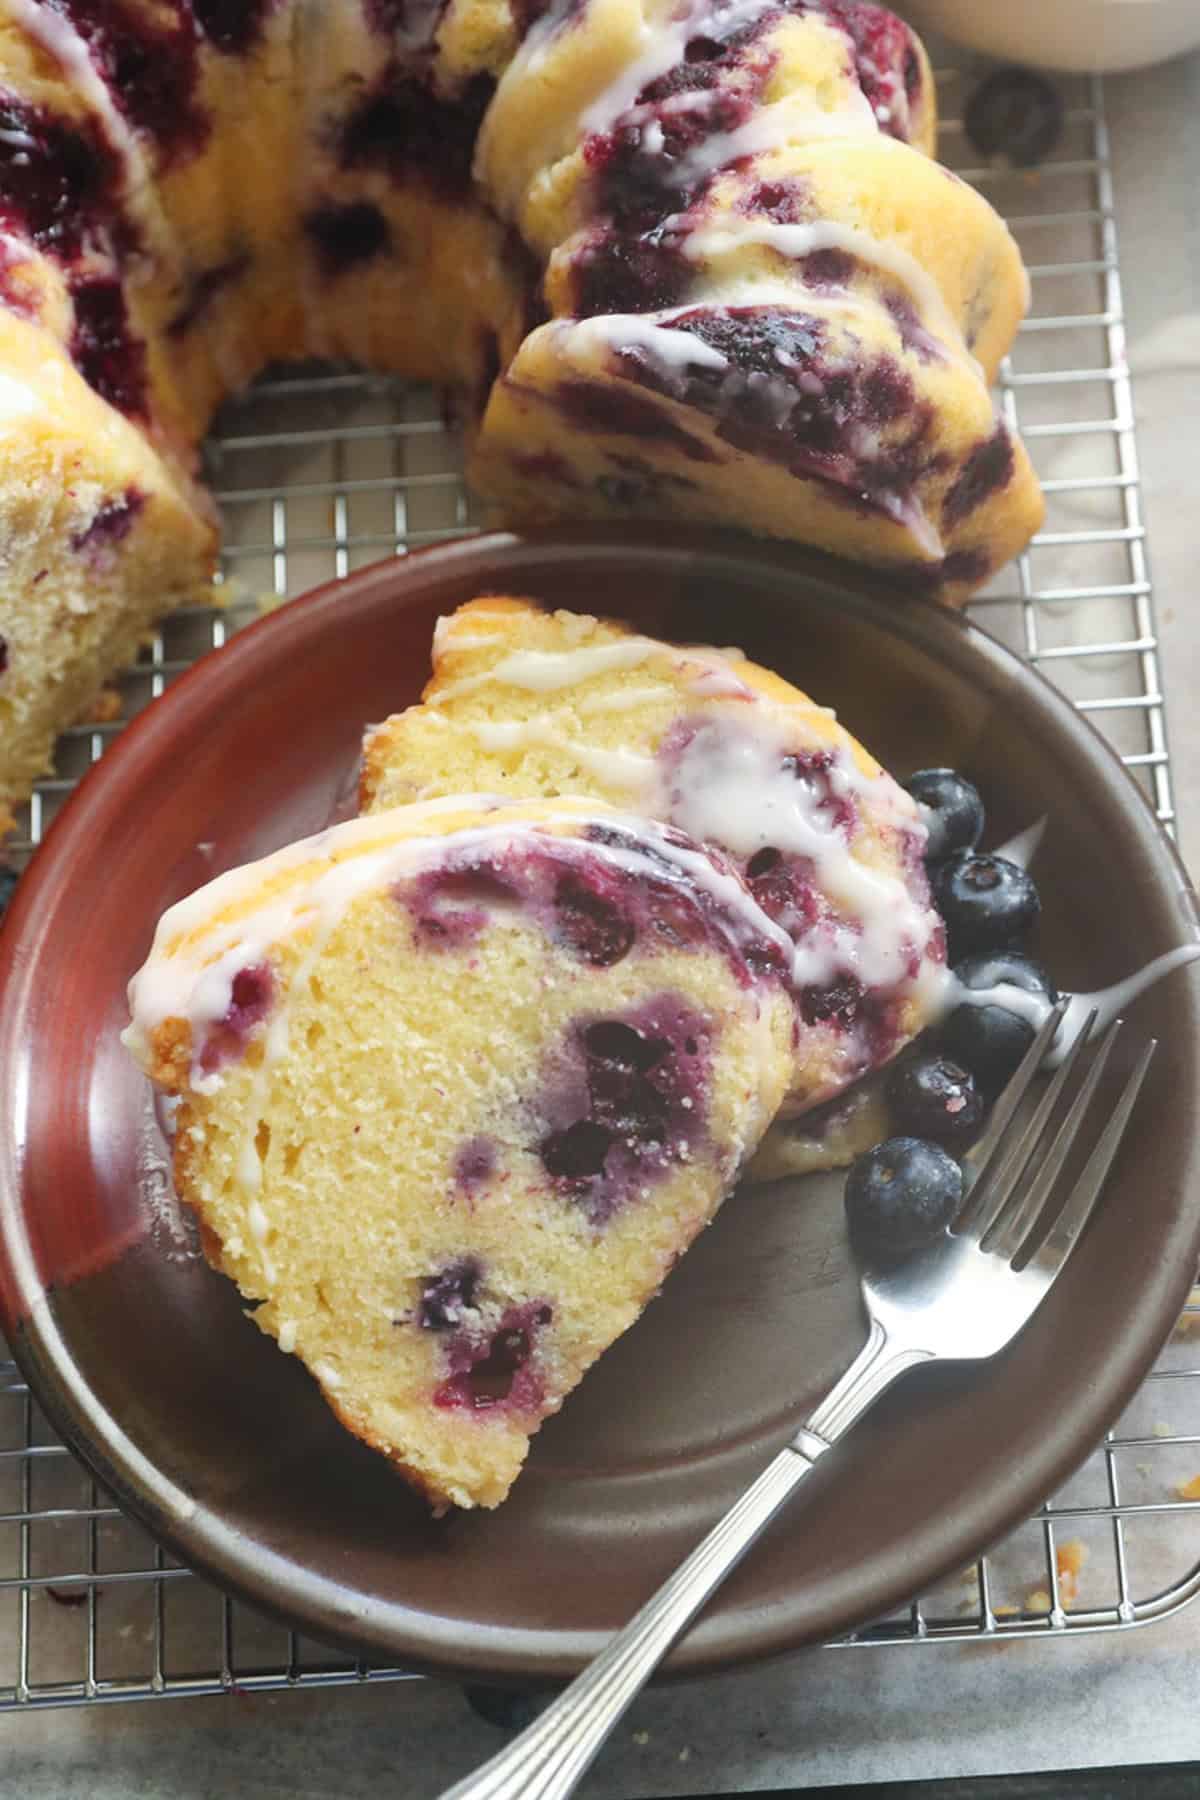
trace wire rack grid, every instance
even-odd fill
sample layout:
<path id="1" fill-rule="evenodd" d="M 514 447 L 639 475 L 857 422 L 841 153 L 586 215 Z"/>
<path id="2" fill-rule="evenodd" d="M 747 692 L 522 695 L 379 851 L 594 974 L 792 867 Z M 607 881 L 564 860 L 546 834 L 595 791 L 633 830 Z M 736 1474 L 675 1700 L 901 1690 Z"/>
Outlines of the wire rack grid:
<path id="1" fill-rule="evenodd" d="M 1170 830 L 1174 812 L 1127 366 L 1103 83 L 1096 79 L 1068 84 L 1064 140 L 1035 175 L 974 166 L 956 111 L 969 74 L 949 66 L 938 75 L 945 122 L 940 153 L 1005 213 L 1029 264 L 1034 306 L 1000 380 L 1000 404 L 1033 453 L 1048 499 L 1047 528 L 972 606 L 984 625 L 1044 671 L 1106 734 Z M 163 692 L 174 676 L 268 607 L 382 556 L 473 528 L 455 446 L 431 392 L 355 373 L 299 369 L 262 384 L 229 406 L 209 447 L 210 474 L 224 514 L 223 606 L 185 612 L 164 624 L 99 718 L 65 735 L 56 778 L 40 784 L 17 837 L 18 858 L 35 848 L 65 795 L 129 717 Z M 0 1365 L 0 1710 L 181 1695 L 326 1686 L 404 1678 L 406 1671 L 347 1659 L 263 1619 L 173 1562 L 114 1506 L 48 1428 L 13 1364 Z M 1083 1470 L 1009 1541 L 943 1586 L 836 1647 L 975 1641 L 1126 1629 L 1175 1611 L 1200 1589 L 1200 1362 L 1188 1333 L 1200 1344 L 1200 1290 L 1151 1377 Z"/>

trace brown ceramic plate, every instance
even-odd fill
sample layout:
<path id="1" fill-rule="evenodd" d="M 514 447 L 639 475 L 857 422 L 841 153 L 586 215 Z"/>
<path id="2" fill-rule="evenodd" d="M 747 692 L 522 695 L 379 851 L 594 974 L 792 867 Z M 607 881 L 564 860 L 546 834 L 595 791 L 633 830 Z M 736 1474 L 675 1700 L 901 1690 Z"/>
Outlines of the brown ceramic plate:
<path id="1" fill-rule="evenodd" d="M 306 1374 L 244 1319 L 234 1288 L 206 1268 L 176 1210 L 147 1086 L 118 1046 L 126 980 L 145 955 L 160 911 L 215 872 L 323 824 L 353 769 L 362 725 L 415 698 L 426 676 L 433 619 L 479 591 L 514 591 L 573 608 L 618 613 L 663 634 L 739 645 L 813 691 L 899 772 L 936 761 L 967 768 L 990 798 L 993 842 L 1047 813 L 1050 827 L 1036 867 L 1046 906 L 1040 949 L 1064 987 L 1098 987 L 1198 933 L 1187 877 L 1137 791 L 1100 739 L 1051 688 L 971 624 L 926 606 L 892 607 L 844 572 L 809 557 L 662 531 L 641 538 L 483 536 L 380 565 L 266 618 L 182 679 L 126 732 L 66 808 L 23 883 L 0 942 L 0 1191 L 4 1327 L 38 1400 L 109 1488 L 179 1556 L 311 1634 L 425 1666 L 537 1679 L 573 1672 L 634 1609 L 769 1458 L 852 1355 L 864 1332 L 842 1238 L 839 1178 L 814 1178 L 735 1196 L 653 1305 L 541 1434 L 512 1498 L 498 1512 L 432 1522 L 381 1461 L 338 1428 Z M 1148 1368 L 1180 1308 L 1200 1251 L 1197 984 L 1178 973 L 1134 1007 L 1134 1036 L 1164 1040 L 1102 1212 L 1065 1277 L 1025 1335 L 995 1363 L 910 1376 L 822 1467 L 672 1657 L 674 1670 L 706 1671 L 838 1632 L 886 1611 L 993 1540 L 1043 1499 L 1100 1438 Z"/>

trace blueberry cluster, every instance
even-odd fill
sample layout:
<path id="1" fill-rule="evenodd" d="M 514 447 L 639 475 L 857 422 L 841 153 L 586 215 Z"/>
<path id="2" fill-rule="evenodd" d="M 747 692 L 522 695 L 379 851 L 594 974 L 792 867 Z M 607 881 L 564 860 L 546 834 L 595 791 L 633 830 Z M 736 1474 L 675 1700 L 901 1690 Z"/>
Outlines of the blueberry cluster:
<path id="1" fill-rule="evenodd" d="M 984 1003 L 963 1002 L 953 1008 L 941 1026 L 900 1057 L 890 1072 L 885 1091 L 891 1117 L 900 1134 L 858 1157 L 847 1178 L 845 1202 L 854 1239 L 877 1254 L 906 1254 L 948 1226 L 961 1202 L 964 1178 L 953 1155 L 972 1141 L 990 1104 L 1008 1082 L 1035 1036 L 1037 1007 L 1017 1010 L 1015 998 L 1000 994 Z M 919 771 L 904 784 L 921 805 L 928 832 L 926 858 L 933 897 L 945 923 L 950 967 L 960 987 L 978 992 L 1015 988 L 1049 1005 L 1058 1001 L 1058 992 L 1042 967 L 1019 946 L 1039 918 L 1040 901 L 1034 882 L 1017 862 L 977 849 L 986 819 L 977 787 L 953 769 L 933 768 Z"/>

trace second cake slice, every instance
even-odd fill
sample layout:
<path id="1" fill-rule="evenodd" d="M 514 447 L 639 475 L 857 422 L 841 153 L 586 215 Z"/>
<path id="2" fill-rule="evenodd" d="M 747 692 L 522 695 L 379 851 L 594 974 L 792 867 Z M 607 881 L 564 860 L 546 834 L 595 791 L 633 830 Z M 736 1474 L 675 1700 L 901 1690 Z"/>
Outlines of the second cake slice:
<path id="1" fill-rule="evenodd" d="M 392 717 L 368 735 L 361 794 L 366 809 L 458 792 L 489 791 L 515 797 L 589 795 L 680 828 L 730 858 L 762 909 L 791 939 L 796 1044 L 786 1109 L 795 1114 L 834 1098 L 860 1077 L 887 1062 L 937 1015 L 944 989 L 944 930 L 931 902 L 923 862 L 926 832 L 916 803 L 827 710 L 773 673 L 730 652 L 668 644 L 590 616 L 544 611 L 527 600 L 500 597 L 475 600 L 438 624 L 433 674 L 420 704 Z"/>

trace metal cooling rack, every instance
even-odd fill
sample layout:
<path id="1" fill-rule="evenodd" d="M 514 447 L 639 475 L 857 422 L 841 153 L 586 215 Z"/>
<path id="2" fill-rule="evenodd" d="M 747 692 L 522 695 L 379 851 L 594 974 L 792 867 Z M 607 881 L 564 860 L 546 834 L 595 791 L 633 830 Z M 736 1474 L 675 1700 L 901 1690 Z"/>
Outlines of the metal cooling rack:
<path id="1" fill-rule="evenodd" d="M 1066 133 L 1054 159 L 1032 175 L 969 167 L 969 148 L 954 115 L 969 78 L 951 69 L 939 77 L 945 113 L 941 154 L 1006 213 L 1031 267 L 1034 307 L 1002 376 L 1000 403 L 1031 449 L 1049 499 L 1047 529 L 973 606 L 986 627 L 1043 669 L 1107 734 L 1169 828 L 1174 815 L 1125 347 L 1104 96 L 1099 80 L 1069 85 Z M 38 844 L 58 805 L 127 719 L 164 690 L 175 675 L 264 609 L 379 557 L 472 528 L 455 447 L 430 392 L 356 374 L 303 370 L 263 384 L 228 408 L 210 445 L 210 475 L 224 512 L 223 607 L 190 611 L 167 622 L 94 722 L 69 731 L 60 748 L 58 778 L 41 783 L 18 833 L 18 857 Z M 113 1505 L 48 1428 L 12 1364 L 0 1364 L 0 1710 L 230 1691 L 313 1687 L 402 1678 L 406 1671 L 356 1662 L 304 1641 L 228 1599 L 169 1559 Z M 1006 1544 L 936 1591 L 842 1645 L 959 1642 L 1122 1629 L 1166 1615 L 1200 1592 L 1200 1499 L 1185 1498 L 1200 1467 L 1200 1293 L 1139 1396 L 1074 1480 Z"/>

